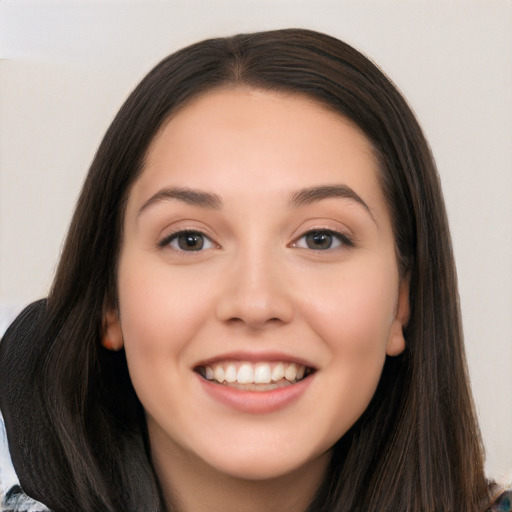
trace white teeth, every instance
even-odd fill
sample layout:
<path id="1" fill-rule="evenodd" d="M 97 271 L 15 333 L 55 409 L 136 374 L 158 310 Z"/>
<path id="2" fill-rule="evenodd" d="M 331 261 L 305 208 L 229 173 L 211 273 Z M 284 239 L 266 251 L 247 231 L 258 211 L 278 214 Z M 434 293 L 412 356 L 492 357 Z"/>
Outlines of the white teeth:
<path id="1" fill-rule="evenodd" d="M 229 383 L 233 383 L 236 382 L 237 378 L 237 373 L 236 366 L 232 363 L 227 366 L 224 376 L 225 381 Z"/>
<path id="2" fill-rule="evenodd" d="M 214 368 L 214 379 L 219 382 L 221 383 L 224 381 L 224 377 L 225 373 L 223 367 L 220 365 L 216 365 Z"/>
<path id="3" fill-rule="evenodd" d="M 255 364 L 247 362 L 231 362 L 227 363 L 218 363 L 211 366 L 203 366 L 202 376 L 208 380 L 220 383 L 248 385 L 246 384 L 272 384 L 286 382 L 292 383 L 303 379 L 306 371 L 306 367 L 293 363 L 286 363 L 280 362 L 274 363 L 262 362 Z"/>
<path id="4" fill-rule="evenodd" d="M 284 378 L 284 365 L 281 363 L 279 363 L 273 368 L 271 376 L 272 381 L 278 381 Z"/>
<path id="5" fill-rule="evenodd" d="M 272 382 L 271 375 L 270 365 L 263 363 L 256 365 L 254 373 L 254 383 L 259 383 L 263 384 Z"/>
<path id="6" fill-rule="evenodd" d="M 290 381 L 290 382 L 295 380 L 297 375 L 297 366 L 294 364 L 289 364 L 285 369 L 285 374 L 284 376 L 286 380 Z"/>
<path id="7" fill-rule="evenodd" d="M 241 384 L 249 384 L 254 382 L 254 371 L 252 365 L 247 363 L 243 363 L 240 367 L 237 374 L 237 382 Z"/>

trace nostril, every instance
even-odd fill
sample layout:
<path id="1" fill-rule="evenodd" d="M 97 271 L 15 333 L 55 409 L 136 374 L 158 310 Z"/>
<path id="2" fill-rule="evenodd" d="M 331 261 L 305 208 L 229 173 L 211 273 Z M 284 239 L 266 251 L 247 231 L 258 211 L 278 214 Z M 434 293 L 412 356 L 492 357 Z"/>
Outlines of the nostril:
<path id="1" fill-rule="evenodd" d="M 266 275 L 257 284 L 253 278 L 247 283 L 248 278 L 237 280 L 219 292 L 218 300 L 216 306 L 216 315 L 219 320 L 234 325 L 242 323 L 251 328 L 258 329 L 271 325 L 287 324 L 294 318 L 294 295 L 289 292 L 289 287 L 280 285 L 277 281 Z"/>
<path id="2" fill-rule="evenodd" d="M 240 325 L 245 323 L 241 318 L 237 317 L 235 317 L 227 319 L 227 323 L 235 325 L 240 324 Z"/>

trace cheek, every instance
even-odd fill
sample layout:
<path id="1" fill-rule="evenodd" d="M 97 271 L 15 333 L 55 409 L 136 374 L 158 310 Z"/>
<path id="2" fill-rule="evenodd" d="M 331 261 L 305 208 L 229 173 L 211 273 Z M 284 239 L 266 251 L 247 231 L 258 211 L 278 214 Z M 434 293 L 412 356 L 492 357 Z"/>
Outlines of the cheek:
<path id="1" fill-rule="evenodd" d="M 387 344 L 390 337 L 398 293 L 395 277 L 399 279 L 392 267 L 378 269 L 374 267 L 375 271 L 371 272 L 354 268 L 330 281 L 325 281 L 322 294 L 317 288 L 316 292 L 308 295 L 302 309 L 307 317 L 308 323 L 329 349 L 329 371 L 325 373 L 326 385 L 336 396 L 336 403 L 342 404 L 345 415 L 340 415 L 341 421 L 349 421 L 341 426 L 341 432 L 358 418 L 366 408 L 376 389 L 386 357 Z"/>
<path id="2" fill-rule="evenodd" d="M 303 310 L 308 317 L 309 322 L 333 351 L 342 350 L 354 354 L 363 356 L 369 352 L 384 350 L 386 345 L 395 313 L 398 296 L 398 275 L 393 266 L 373 266 L 372 272 L 355 265 L 337 274 L 333 273 L 322 280 L 317 281 L 318 286 L 309 293 L 303 295 Z"/>
<path id="3" fill-rule="evenodd" d="M 120 260 L 119 273 L 119 309 L 126 356 L 131 380 L 135 390 L 148 415 L 161 415 L 162 411 L 173 410 L 173 420 L 172 425 L 180 423 L 179 414 L 186 409 L 183 403 L 183 397 L 191 395 L 192 389 L 188 388 L 190 381 L 185 378 L 191 371 L 187 365 L 190 361 L 190 342 L 203 327 L 209 300 L 205 293 L 210 285 L 207 279 L 194 279 L 184 267 L 178 272 L 171 273 L 164 263 L 154 261 L 148 265 L 141 257 L 131 256 Z M 175 394 L 169 390 L 180 389 L 183 393 Z"/>
<path id="4" fill-rule="evenodd" d="M 209 283 L 193 277 L 187 270 L 170 273 L 163 263 L 157 262 L 151 265 L 133 258 L 120 261 L 119 278 L 119 308 L 125 348 L 131 372 L 142 371 L 149 371 L 165 361 L 167 365 L 171 362 L 178 365 L 181 360 L 178 356 L 186 349 L 188 343 L 201 327 L 208 306 L 208 301 L 204 291 L 208 289 Z"/>

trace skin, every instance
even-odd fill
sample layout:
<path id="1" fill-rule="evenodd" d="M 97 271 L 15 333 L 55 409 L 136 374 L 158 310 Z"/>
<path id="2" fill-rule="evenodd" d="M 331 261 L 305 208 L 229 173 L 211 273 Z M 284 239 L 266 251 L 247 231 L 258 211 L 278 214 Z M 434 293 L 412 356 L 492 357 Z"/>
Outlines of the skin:
<path id="1" fill-rule="evenodd" d="M 133 187 L 127 203 L 118 274 L 119 309 L 106 312 L 104 342 L 119 348 L 124 345 L 132 382 L 146 412 L 153 462 L 166 498 L 181 510 L 294 511 L 306 509 L 326 473 L 331 447 L 359 418 L 373 397 L 386 357 L 401 353 L 405 345 L 401 329 L 408 320 L 408 279 L 399 275 L 388 208 L 378 182 L 378 168 L 369 141 L 353 124 L 306 97 L 244 88 L 225 88 L 207 92 L 174 114 L 151 143 L 141 177 Z M 304 392 L 295 401 L 270 412 L 256 413 L 239 410 L 211 398 L 194 369 L 198 363 L 235 351 L 240 359 L 267 360 L 270 354 L 299 359 L 316 370 Z M 363 202 L 347 197 L 326 197 L 303 204 L 290 204 L 290 197 L 300 189 L 335 185 L 349 187 Z M 168 187 L 186 188 L 214 194 L 223 202 L 221 207 L 199 205 L 157 194 Z M 182 251 L 176 238 L 162 245 L 174 232 L 186 229 L 204 233 L 202 251 Z M 342 233 L 332 237 L 332 247 L 320 249 L 304 236 L 313 229 Z"/>

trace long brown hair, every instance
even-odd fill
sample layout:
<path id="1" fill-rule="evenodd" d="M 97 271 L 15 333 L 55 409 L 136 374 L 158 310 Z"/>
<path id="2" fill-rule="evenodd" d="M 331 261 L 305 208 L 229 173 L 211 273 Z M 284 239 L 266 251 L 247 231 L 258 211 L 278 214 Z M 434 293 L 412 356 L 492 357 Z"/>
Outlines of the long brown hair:
<path id="1" fill-rule="evenodd" d="M 387 359 L 376 394 L 365 413 L 334 448 L 330 471 L 309 511 L 483 511 L 488 507 L 489 493 L 483 472 L 482 448 L 468 383 L 462 336 L 455 267 L 443 199 L 433 157 L 415 117 L 396 88 L 375 65 L 355 49 L 332 37 L 307 30 L 289 29 L 203 41 L 172 54 L 153 69 L 133 91 L 110 126 L 96 154 L 79 199 L 49 298 L 29 309 L 6 337 L 20 341 L 2 346 L 1 375 L 2 404 L 16 467 L 25 490 L 55 510 L 160 511 L 165 509 L 149 457 L 143 411 L 131 385 L 123 352 L 114 354 L 103 349 L 99 344 L 104 307 L 116 303 L 116 269 L 121 240 L 124 209 L 132 185 L 143 170 L 145 153 L 156 132 L 172 113 L 205 91 L 228 84 L 307 95 L 356 123 L 371 142 L 380 164 L 380 181 L 389 205 L 401 273 L 411 273 L 411 316 L 405 331 L 407 349 L 401 356 Z"/>

